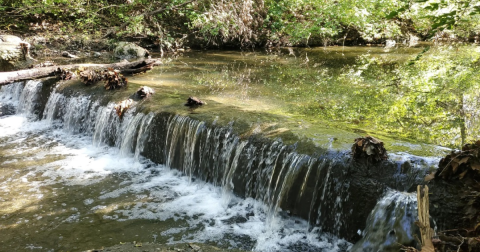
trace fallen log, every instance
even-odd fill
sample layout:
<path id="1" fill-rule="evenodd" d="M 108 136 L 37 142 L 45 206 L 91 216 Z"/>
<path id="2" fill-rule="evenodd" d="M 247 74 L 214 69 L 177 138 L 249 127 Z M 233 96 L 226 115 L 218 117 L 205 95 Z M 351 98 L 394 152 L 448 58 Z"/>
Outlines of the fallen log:
<path id="1" fill-rule="evenodd" d="M 152 64 L 156 66 L 158 59 L 144 59 L 139 61 L 131 62 L 122 62 L 110 64 L 75 64 L 59 66 L 55 66 L 35 68 L 9 72 L 4 72 L 0 73 L 0 86 L 8 84 L 15 82 L 34 79 L 46 77 L 55 75 L 56 70 L 61 69 L 65 69 L 70 71 L 94 69 L 102 68 L 103 69 L 107 69 L 109 68 L 119 70 L 123 73 L 123 70 L 131 70 L 125 73 L 135 72 L 134 69 L 141 68 Z M 142 71 L 146 71 L 152 68 L 143 68 Z"/>
<path id="2" fill-rule="evenodd" d="M 131 75 L 141 73 L 143 72 L 144 73 L 152 69 L 154 65 L 154 62 L 150 63 L 152 64 L 145 65 L 145 66 L 132 69 L 124 69 L 119 72 L 125 75 Z"/>

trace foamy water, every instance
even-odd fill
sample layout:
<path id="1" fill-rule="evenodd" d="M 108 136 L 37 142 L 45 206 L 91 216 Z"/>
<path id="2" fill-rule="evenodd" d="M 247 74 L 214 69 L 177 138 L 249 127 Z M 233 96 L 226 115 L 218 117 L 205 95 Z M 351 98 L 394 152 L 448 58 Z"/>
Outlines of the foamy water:
<path id="1" fill-rule="evenodd" d="M 5 204 L 0 214 L 0 230 L 28 227 L 25 236 L 28 243 L 17 242 L 15 246 L 30 250 L 38 248 L 55 249 L 60 245 L 67 249 L 77 248 L 87 249 L 65 238 L 65 231 L 61 227 L 68 226 L 73 230 L 82 228 L 87 223 L 92 230 L 102 227 L 103 232 L 112 232 L 110 241 L 98 245 L 116 244 L 115 238 L 116 226 L 124 228 L 121 223 L 128 223 L 132 233 L 138 232 L 148 236 L 144 231 L 140 231 L 145 220 L 149 221 L 151 226 L 169 224 L 160 231 L 148 231 L 151 237 L 161 237 L 169 243 L 188 242 L 212 242 L 222 247 L 259 251 L 344 251 L 351 245 L 333 236 L 323 234 L 316 229 L 309 231 L 307 221 L 278 214 L 273 218 L 267 216 L 268 208 L 262 203 L 250 198 L 242 199 L 234 196 L 229 192 L 199 180 L 191 182 L 189 178 L 177 171 L 161 165 L 157 165 L 140 157 L 134 158 L 132 154 L 112 147 L 94 145 L 91 137 L 79 134 L 70 134 L 68 130 L 53 128 L 50 121 L 29 121 L 26 114 L 0 117 L 0 151 L 5 154 L 0 160 L 0 166 L 5 169 L 0 174 L 0 191 L 7 197 L 0 197 L 0 203 Z M 39 230 L 48 230 L 59 242 L 49 243 L 35 237 Z M 53 226 L 45 229 L 43 219 L 52 218 L 57 227 Z M 55 205 L 57 210 L 44 211 L 49 205 Z M 94 232 L 78 239 L 89 240 L 88 235 L 96 236 Z M 95 188 L 95 193 L 83 190 L 82 188 Z M 4 238 L 6 243 L 17 238 Z M 60 200 L 62 194 L 67 194 L 64 201 Z M 104 226 L 105 222 L 109 223 L 110 229 Z M 16 195 L 10 199 L 8 195 Z"/>

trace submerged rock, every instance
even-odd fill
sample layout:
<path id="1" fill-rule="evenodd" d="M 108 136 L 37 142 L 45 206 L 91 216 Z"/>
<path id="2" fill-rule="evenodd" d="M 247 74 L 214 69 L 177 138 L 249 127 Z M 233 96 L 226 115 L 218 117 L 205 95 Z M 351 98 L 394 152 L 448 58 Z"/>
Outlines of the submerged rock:
<path id="1" fill-rule="evenodd" d="M 187 100 L 187 104 L 186 102 L 185 106 L 197 106 L 203 105 L 207 104 L 196 97 L 189 97 Z"/>
<path id="2" fill-rule="evenodd" d="M 34 60 L 30 55 L 30 44 L 24 41 L 18 37 L 11 35 L 0 35 L 0 71 L 8 71 L 21 69 L 26 68 L 33 64 Z"/>
<path id="3" fill-rule="evenodd" d="M 120 42 L 114 50 L 114 53 L 115 57 L 122 59 L 127 59 L 139 57 L 146 57 L 150 55 L 149 51 L 133 43 L 127 42 Z"/>

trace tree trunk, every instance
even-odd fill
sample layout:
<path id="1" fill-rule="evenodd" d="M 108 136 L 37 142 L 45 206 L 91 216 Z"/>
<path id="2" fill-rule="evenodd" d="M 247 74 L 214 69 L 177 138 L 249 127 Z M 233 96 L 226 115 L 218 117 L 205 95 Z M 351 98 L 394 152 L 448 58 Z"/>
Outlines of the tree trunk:
<path id="1" fill-rule="evenodd" d="M 133 62 L 122 62 L 110 64 L 77 64 L 58 66 L 43 67 L 9 72 L 0 73 L 0 86 L 8 84 L 19 81 L 41 78 L 55 75 L 54 74 L 57 69 L 64 69 L 72 71 L 79 70 L 96 69 L 100 68 L 105 69 L 111 68 L 117 70 L 121 70 L 121 73 L 130 74 L 136 72 L 135 69 L 141 68 L 141 71 L 146 71 L 145 66 L 152 66 L 161 62 L 157 59 L 146 59 Z"/>
<path id="2" fill-rule="evenodd" d="M 422 252 L 434 252 L 434 247 L 432 241 L 432 239 L 434 232 L 432 228 L 430 228 L 429 205 L 428 190 L 428 186 L 425 185 L 423 189 L 421 185 L 417 185 L 417 194 L 418 216 L 419 221 L 415 223 L 419 226 L 421 234 Z"/>

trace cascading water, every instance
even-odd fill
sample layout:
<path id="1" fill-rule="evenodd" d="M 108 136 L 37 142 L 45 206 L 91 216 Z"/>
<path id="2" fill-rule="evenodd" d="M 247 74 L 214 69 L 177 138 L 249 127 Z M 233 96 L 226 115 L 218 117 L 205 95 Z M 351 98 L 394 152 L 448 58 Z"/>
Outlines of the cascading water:
<path id="1" fill-rule="evenodd" d="M 347 153 L 326 151 L 315 157 L 297 153 L 294 146 L 287 146 L 280 140 L 268 140 L 255 137 L 243 138 L 234 134 L 232 127 L 222 127 L 178 115 L 167 113 L 143 113 L 134 107 L 130 109 L 120 119 L 116 114 L 111 103 L 101 107 L 98 97 L 78 94 L 67 96 L 54 89 L 49 96 L 42 114 L 42 129 L 49 128 L 45 134 L 58 144 L 75 146 L 75 151 L 54 154 L 60 156 L 79 156 L 77 149 L 91 148 L 105 154 L 88 153 L 84 159 L 97 165 L 103 165 L 113 151 L 118 158 L 124 160 L 129 169 L 118 163 L 99 172 L 92 167 L 84 168 L 76 179 L 89 178 L 93 180 L 108 174 L 134 173 L 127 176 L 123 189 L 102 189 L 99 200 L 115 199 L 127 193 L 134 193 L 139 201 L 133 206 L 123 209 L 113 202 L 111 206 L 97 205 L 98 209 L 105 209 L 103 219 L 122 221 L 134 219 L 181 219 L 188 223 L 187 227 L 173 227 L 161 232 L 166 236 L 184 232 L 181 241 L 213 241 L 219 244 L 259 251 L 325 251 L 346 250 L 349 244 L 333 235 L 351 238 L 364 223 L 366 216 L 354 214 L 353 209 L 371 210 L 375 206 L 377 198 L 384 194 L 386 187 L 362 182 L 364 177 L 358 177 L 354 173 L 366 168 L 349 163 L 350 158 Z M 0 91 L 0 102 L 16 108 L 17 113 L 38 113 L 39 94 L 43 86 L 42 81 L 29 81 L 25 85 L 18 83 L 2 87 Z M 70 169 L 75 170 L 74 164 L 55 161 L 48 165 L 40 165 L 37 172 L 48 174 Z M 385 183 L 394 187 L 408 180 L 402 177 Z M 359 188 L 366 188 L 375 194 L 358 196 Z M 148 191 L 148 197 L 151 201 L 143 202 L 145 191 Z M 81 199 L 87 207 L 93 199 Z M 356 198 L 366 199 L 360 207 Z M 175 168 L 187 177 L 174 172 L 168 168 Z M 364 239 L 366 244 L 370 236 L 366 233 Z M 1 119 L 6 123 L 14 117 Z M 73 140 L 73 136 L 80 137 L 81 141 Z M 213 184 L 206 185 L 196 179 Z M 388 177 L 383 174 L 375 174 L 379 177 Z M 117 173 L 114 167 L 122 167 Z M 363 223 L 353 221 L 362 218 Z M 66 139 L 57 139 L 60 134 Z"/>
<path id="2" fill-rule="evenodd" d="M 415 235 L 419 236 L 418 228 L 413 224 L 417 218 L 417 212 L 416 195 L 413 193 L 409 193 L 394 191 L 389 191 L 377 204 L 370 215 L 367 220 L 368 225 L 363 232 L 363 238 L 350 250 L 353 252 L 393 251 L 400 251 L 400 244 L 415 247 Z"/>

